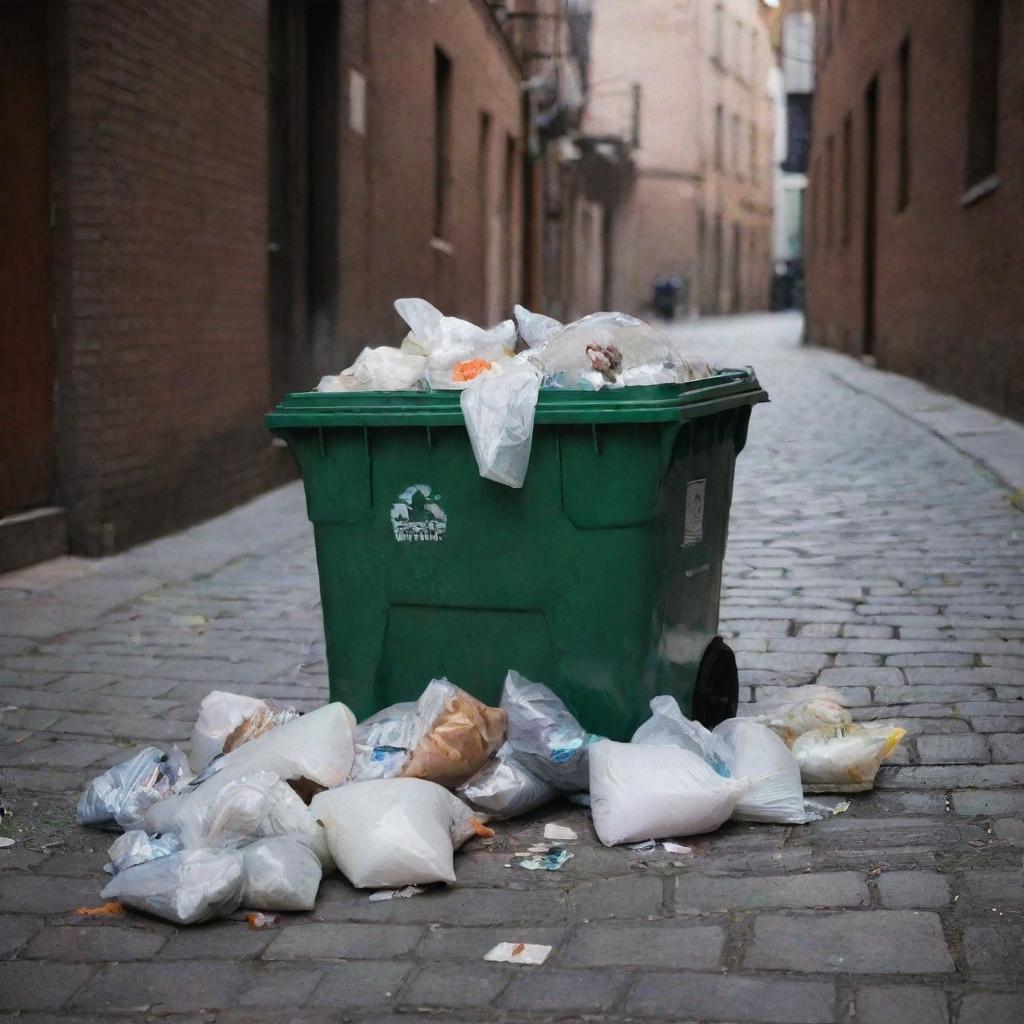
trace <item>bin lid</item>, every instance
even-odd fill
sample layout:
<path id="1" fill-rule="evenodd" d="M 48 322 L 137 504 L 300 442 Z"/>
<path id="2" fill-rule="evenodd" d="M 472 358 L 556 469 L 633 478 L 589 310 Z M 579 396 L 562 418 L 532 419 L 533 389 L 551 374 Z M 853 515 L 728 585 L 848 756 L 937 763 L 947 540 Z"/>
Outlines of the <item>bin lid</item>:
<path id="1" fill-rule="evenodd" d="M 535 415 L 535 424 L 673 422 L 770 400 L 750 367 L 737 370 L 720 370 L 710 377 L 681 384 L 668 384 L 588 391 L 564 389 L 541 389 Z M 265 419 L 270 430 L 289 428 L 345 427 L 438 426 L 464 425 L 459 390 L 388 392 L 301 392 L 289 394 Z"/>

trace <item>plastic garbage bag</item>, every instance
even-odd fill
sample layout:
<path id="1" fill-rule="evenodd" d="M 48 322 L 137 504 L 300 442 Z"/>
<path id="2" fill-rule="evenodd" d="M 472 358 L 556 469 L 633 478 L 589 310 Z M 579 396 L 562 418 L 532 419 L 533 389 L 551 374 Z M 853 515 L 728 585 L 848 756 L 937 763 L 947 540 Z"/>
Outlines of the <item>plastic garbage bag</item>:
<path id="1" fill-rule="evenodd" d="M 321 861 L 307 843 L 294 836 L 277 836 L 258 840 L 240 848 L 243 866 L 243 882 L 241 904 L 249 909 L 281 911 L 313 910 L 323 873 Z"/>
<path id="2" fill-rule="evenodd" d="M 326 871 L 332 868 L 325 835 L 311 811 L 289 783 L 272 771 L 254 771 L 249 775 L 237 777 L 230 773 L 219 773 L 191 791 L 152 808 L 145 824 L 153 832 L 176 832 L 186 848 L 221 847 L 246 839 L 284 835 L 299 835 L 315 851 Z"/>
<path id="3" fill-rule="evenodd" d="M 399 778 L 357 782 L 319 794 L 312 800 L 311 811 L 324 826 L 330 851 L 340 871 L 358 888 L 395 888 L 413 884 L 455 881 L 453 851 L 475 832 L 472 811 L 463 802 L 438 784 L 421 779 Z"/>
<path id="4" fill-rule="evenodd" d="M 407 352 L 386 345 L 375 348 L 365 348 L 350 367 L 335 375 L 327 375 L 321 378 L 315 390 L 321 392 L 404 391 L 418 389 L 421 381 L 426 376 L 427 362 L 423 355 Z"/>
<path id="5" fill-rule="evenodd" d="M 797 737 L 810 730 L 823 727 L 849 725 L 853 718 L 845 707 L 841 693 L 827 687 L 816 685 L 793 688 L 790 701 L 750 719 L 767 725 L 779 734 L 788 745 L 792 746 Z"/>
<path id="6" fill-rule="evenodd" d="M 527 473 L 532 446 L 535 412 L 539 394 L 541 378 L 539 371 L 526 360 L 517 360 L 510 369 L 501 373 L 484 373 L 471 380 L 462 392 L 461 405 L 472 448 L 481 477 L 515 488 L 522 488 Z"/>
<path id="7" fill-rule="evenodd" d="M 103 868 L 107 873 L 113 875 L 125 869 L 177 852 L 183 845 L 178 834 L 170 833 L 160 836 L 151 836 L 142 829 L 133 829 L 119 836 L 108 849 L 109 863 Z"/>
<path id="8" fill-rule="evenodd" d="M 487 813 L 493 819 L 506 819 L 522 815 L 554 799 L 559 793 L 550 783 L 533 774 L 519 758 L 510 743 L 506 742 L 499 749 L 492 759 L 466 783 L 456 793 L 473 806 Z"/>
<path id="9" fill-rule="evenodd" d="M 724 778 L 711 769 L 697 754 L 680 747 L 617 743 L 603 739 L 590 748 L 590 792 L 594 826 L 599 838 L 607 846 L 647 839 L 694 835 L 714 831 L 730 817 L 737 802 L 751 787 L 747 779 Z"/>
<path id="10" fill-rule="evenodd" d="M 200 773 L 221 753 L 229 752 L 276 726 L 298 717 L 299 713 L 295 708 L 281 705 L 276 702 L 223 691 L 211 691 L 201 702 L 198 716 L 191 734 L 189 761 L 194 772 Z"/>
<path id="11" fill-rule="evenodd" d="M 809 730 L 798 736 L 791 747 L 799 768 L 804 790 L 819 793 L 833 792 L 844 793 L 870 790 L 882 761 L 892 752 L 906 734 L 904 729 L 884 723 L 831 725 Z"/>
<path id="12" fill-rule="evenodd" d="M 507 738 L 519 761 L 533 774 L 549 783 L 560 792 L 571 793 L 587 790 L 589 781 L 588 749 L 596 738 L 583 729 L 562 701 L 545 685 L 532 682 L 514 670 L 510 670 L 505 678 L 501 706 L 508 714 Z"/>
<path id="13" fill-rule="evenodd" d="M 514 307 L 514 315 L 520 338 L 526 346 L 535 351 L 539 351 L 547 342 L 565 327 L 561 322 L 545 315 L 532 312 L 517 303 Z"/>
<path id="14" fill-rule="evenodd" d="M 654 327 L 635 317 L 616 312 L 596 312 L 571 323 L 548 340 L 541 354 L 542 366 L 546 372 L 553 373 L 596 368 L 587 352 L 588 348 L 606 352 L 612 348 L 620 355 L 620 370 L 653 363 L 675 362 L 677 354 L 667 337 Z"/>
<path id="15" fill-rule="evenodd" d="M 682 713 L 675 698 L 667 695 L 654 697 L 650 702 L 652 717 L 638 727 L 632 738 L 632 743 L 650 745 L 677 746 L 697 754 L 720 776 L 729 777 L 734 774 L 725 757 L 720 740 L 700 723 L 687 719 Z"/>
<path id="16" fill-rule="evenodd" d="M 426 779 L 452 789 L 464 783 L 478 771 L 501 744 L 505 734 L 507 715 L 503 709 L 489 707 L 445 679 L 432 680 L 416 704 L 416 726 L 411 739 L 410 756 L 401 773 L 404 777 Z"/>
<path id="17" fill-rule="evenodd" d="M 733 718 L 720 723 L 713 731 L 713 735 L 733 777 L 747 779 L 751 787 L 736 803 L 732 815 L 735 819 L 748 821 L 799 824 L 807 821 L 799 768 L 792 753 L 781 738 L 767 726 L 745 719 Z"/>
<path id="18" fill-rule="evenodd" d="M 190 776 L 184 755 L 176 748 L 167 756 L 158 747 L 144 747 L 134 755 L 93 779 L 78 802 L 75 814 L 80 824 L 109 828 L 119 826 L 127 831 L 140 827 L 150 806 L 170 796 L 177 786 L 186 784 Z"/>
<path id="19" fill-rule="evenodd" d="M 129 906 L 179 924 L 191 924 L 229 915 L 240 907 L 243 888 L 243 862 L 237 850 L 186 849 L 120 871 L 101 892 L 104 899 L 116 899 Z"/>
<path id="20" fill-rule="evenodd" d="M 390 778 L 399 775 L 408 761 L 412 748 L 416 741 L 417 721 L 417 702 L 403 702 L 385 708 L 358 725 L 355 731 L 355 755 L 351 776 L 353 781 L 364 781 L 377 778 Z"/>

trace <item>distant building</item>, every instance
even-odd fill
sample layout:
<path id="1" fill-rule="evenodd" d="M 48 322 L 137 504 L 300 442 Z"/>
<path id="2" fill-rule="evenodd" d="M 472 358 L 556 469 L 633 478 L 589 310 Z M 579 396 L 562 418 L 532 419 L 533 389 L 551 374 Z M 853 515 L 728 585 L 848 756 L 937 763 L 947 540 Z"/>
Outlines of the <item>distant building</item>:
<path id="1" fill-rule="evenodd" d="M 0 7 L 0 126 L 0 225 L 7 247 L 0 284 L 0 570 L 66 550 L 92 555 L 115 551 L 223 510 L 292 475 L 290 456 L 272 445 L 261 416 L 286 390 L 311 388 L 322 373 L 338 371 L 366 344 L 394 343 L 404 331 L 390 304 L 397 295 L 424 295 L 448 313 L 486 322 L 505 316 L 524 291 L 524 105 L 519 58 L 498 16 L 486 0 L 209 0 L 203 3 L 6 0 Z"/>
<path id="2" fill-rule="evenodd" d="M 767 308 L 772 267 L 773 107 L 768 74 L 774 62 L 761 0 L 725 0 L 697 3 L 686 0 L 592 0 L 589 92 L 583 131 L 590 137 L 619 136 L 632 140 L 635 177 L 610 209 L 609 251 L 614 262 L 608 305 L 650 315 L 654 280 L 669 275 L 681 283 L 680 313 L 720 313 Z"/>
<path id="3" fill-rule="evenodd" d="M 898 4 L 835 2 L 818 4 L 813 132 L 807 241 L 807 334 L 810 341 L 876 360 L 882 367 L 907 374 L 1018 419 L 1024 419 L 1024 133 L 1020 101 L 1024 86 L 1024 39 L 1020 0 L 906 0 Z"/>

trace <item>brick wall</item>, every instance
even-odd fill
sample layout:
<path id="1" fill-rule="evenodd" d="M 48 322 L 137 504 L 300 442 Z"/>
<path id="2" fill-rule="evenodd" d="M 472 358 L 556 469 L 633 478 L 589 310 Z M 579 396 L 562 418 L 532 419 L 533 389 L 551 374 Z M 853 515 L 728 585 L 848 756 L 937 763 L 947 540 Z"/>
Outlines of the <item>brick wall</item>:
<path id="1" fill-rule="evenodd" d="M 970 202 L 965 195 L 972 3 L 961 0 L 908 0 L 900 4 L 846 1 L 841 21 L 834 3 L 831 24 L 820 22 L 807 226 L 807 329 L 809 340 L 856 354 L 864 352 L 865 314 L 864 231 L 866 203 L 865 90 L 878 76 L 875 355 L 881 365 L 1024 420 L 1024 288 L 1024 248 L 1020 243 L 1024 206 L 1024 124 L 1018 106 L 1024 82 L 1024 10 L 1021 0 L 1002 1 L 997 170 L 998 186 Z M 902 211 L 898 203 L 899 49 L 905 38 L 910 44 L 909 201 Z M 843 234 L 843 121 L 851 116 L 850 232 Z M 828 228 L 828 139 L 833 140 L 832 225 Z"/>

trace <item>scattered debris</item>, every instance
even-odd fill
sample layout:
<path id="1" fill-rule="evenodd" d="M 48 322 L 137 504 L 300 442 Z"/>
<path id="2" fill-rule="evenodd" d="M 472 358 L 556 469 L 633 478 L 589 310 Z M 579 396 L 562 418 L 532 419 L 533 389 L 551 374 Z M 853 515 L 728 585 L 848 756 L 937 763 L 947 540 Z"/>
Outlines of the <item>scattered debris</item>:
<path id="1" fill-rule="evenodd" d="M 85 917 L 96 917 L 115 916 L 125 913 L 124 905 L 119 900 L 112 900 L 96 907 L 79 907 L 75 912 L 77 915 Z"/>
<path id="2" fill-rule="evenodd" d="M 532 965 L 543 965 L 551 951 L 552 947 L 548 945 L 524 943 L 500 942 L 484 955 L 483 959 L 490 962 Z"/>
<path id="3" fill-rule="evenodd" d="M 531 870 L 540 870 L 553 871 L 560 870 L 565 863 L 576 855 L 565 849 L 558 847 L 553 847 L 547 853 L 518 861 L 519 866 Z"/>
<path id="4" fill-rule="evenodd" d="M 369 901 L 374 902 L 410 898 L 421 894 L 426 891 L 425 887 L 412 885 L 408 885 L 399 889 L 379 890 L 370 894 Z"/>
<path id="5" fill-rule="evenodd" d="M 0 849 L 7 848 L 15 845 L 15 840 L 11 838 L 5 837 L 0 837 Z"/>
<path id="6" fill-rule="evenodd" d="M 628 849 L 634 852 L 647 852 L 655 849 L 656 845 L 657 845 L 654 839 L 649 839 L 644 841 L 628 845 Z"/>
<path id="7" fill-rule="evenodd" d="M 573 841 L 578 838 L 576 833 L 572 828 L 555 823 L 546 823 L 544 831 L 544 838 L 557 841 Z"/>
<path id="8" fill-rule="evenodd" d="M 669 853 L 680 854 L 690 854 L 693 852 L 691 847 L 672 842 L 665 842 L 662 844 L 664 850 Z"/>
<path id="9" fill-rule="evenodd" d="M 250 929 L 262 929 L 276 926 L 280 918 L 279 914 L 259 912 L 250 912 L 245 915 Z"/>

